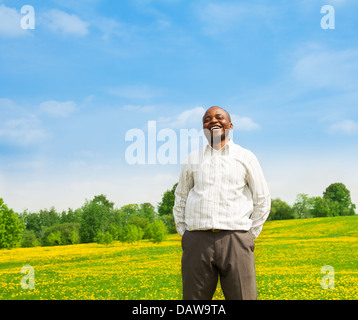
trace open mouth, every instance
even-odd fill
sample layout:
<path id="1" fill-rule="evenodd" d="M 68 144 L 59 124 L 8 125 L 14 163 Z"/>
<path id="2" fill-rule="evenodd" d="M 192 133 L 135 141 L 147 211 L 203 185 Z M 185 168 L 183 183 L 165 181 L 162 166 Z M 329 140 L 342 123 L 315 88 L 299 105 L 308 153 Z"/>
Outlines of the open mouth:
<path id="1" fill-rule="evenodd" d="M 209 129 L 212 131 L 219 130 L 222 128 L 219 126 L 214 126 Z"/>

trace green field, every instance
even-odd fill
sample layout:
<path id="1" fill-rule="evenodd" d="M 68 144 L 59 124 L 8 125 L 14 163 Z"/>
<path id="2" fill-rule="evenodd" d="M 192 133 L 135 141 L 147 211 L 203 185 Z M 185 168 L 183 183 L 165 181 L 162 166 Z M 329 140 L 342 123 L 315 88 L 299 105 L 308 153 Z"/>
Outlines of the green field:
<path id="1" fill-rule="evenodd" d="M 132 245 L 118 242 L 108 246 L 96 244 L 86 244 L 52 247 L 18 248 L 10 250 L 0 250 L 0 300 L 25 299 L 54 299 L 58 300 L 97 299 L 147 299 L 151 300 L 164 299 L 181 299 L 181 274 L 180 270 L 181 248 L 181 238 L 177 235 L 172 235 L 160 244 L 154 244 L 144 240 Z M 273 221 L 266 222 L 263 231 L 257 240 L 255 249 L 258 296 L 259 300 L 285 299 L 294 300 L 341 299 L 345 300 L 358 299 L 358 215 L 347 217 L 321 218 L 295 220 Z M 25 289 L 21 288 L 21 279 L 26 275 L 21 273 L 21 268 L 26 265 L 33 266 L 35 273 L 35 289 Z M 321 268 L 327 265 L 334 267 L 334 288 L 322 289 L 321 281 L 325 274 L 321 273 Z M 214 299 L 224 299 L 219 284 Z"/>

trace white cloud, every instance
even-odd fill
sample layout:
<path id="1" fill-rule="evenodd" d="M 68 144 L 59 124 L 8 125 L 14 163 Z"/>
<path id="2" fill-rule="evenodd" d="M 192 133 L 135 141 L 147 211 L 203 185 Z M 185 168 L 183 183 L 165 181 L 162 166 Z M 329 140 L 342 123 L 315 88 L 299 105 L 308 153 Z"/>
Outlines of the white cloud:
<path id="1" fill-rule="evenodd" d="M 333 133 L 340 133 L 348 135 L 353 135 L 358 133 L 358 123 L 352 120 L 344 120 L 331 125 L 330 130 Z"/>
<path id="2" fill-rule="evenodd" d="M 88 34 L 88 30 L 89 24 L 74 14 L 69 14 L 63 11 L 57 9 L 53 9 L 42 14 L 41 20 L 48 28 L 54 32 L 59 32 L 64 34 L 68 34 L 78 36 L 84 36 Z"/>
<path id="3" fill-rule="evenodd" d="M 7 7 L 4 5 L 0 5 L 0 37 L 16 37 L 21 36 L 27 34 L 26 30 L 22 29 L 20 24 L 22 16 L 20 14 L 16 9 Z"/>
<path id="4" fill-rule="evenodd" d="M 0 139 L 2 138 L 21 145 L 26 145 L 41 142 L 47 139 L 48 135 L 42 128 L 40 122 L 37 118 L 33 116 L 27 117 L 21 117 L 13 119 L 7 120 L 1 124 L 0 135 Z"/>
<path id="5" fill-rule="evenodd" d="M 305 86 L 316 88 L 322 88 L 343 89 L 347 90 L 358 87 L 358 50 L 348 49 L 350 50 L 336 51 L 331 51 L 318 47 L 308 48 L 308 51 L 302 54 L 293 69 L 293 73 L 296 79 L 300 81 Z"/>
<path id="6" fill-rule="evenodd" d="M 111 18 L 95 16 L 96 17 L 93 17 L 91 21 L 94 26 L 100 30 L 103 34 L 102 39 L 106 41 L 108 41 L 112 36 L 117 37 L 119 37 L 129 39 L 130 37 L 129 26 L 121 22 L 119 22 Z"/>
<path id="7" fill-rule="evenodd" d="M 176 116 L 176 117 L 172 123 L 172 127 L 177 128 L 186 128 L 191 125 L 196 123 L 200 123 L 201 124 L 200 128 L 202 125 L 202 118 L 206 110 L 202 107 L 195 107 L 195 108 L 188 110 L 183 111 L 183 112 Z"/>
<path id="8" fill-rule="evenodd" d="M 39 107 L 40 113 L 44 113 L 53 117 L 66 117 L 78 109 L 76 103 L 72 101 L 63 102 L 59 102 L 52 100 L 41 103 Z"/>
<path id="9" fill-rule="evenodd" d="M 18 105 L 12 100 L 5 98 L 0 98 L 0 141 L 4 141 L 21 145 L 27 145 L 42 142 L 47 139 L 49 135 L 42 127 L 41 122 L 35 114 L 29 112 L 24 108 Z"/>
<path id="10" fill-rule="evenodd" d="M 202 128 L 202 118 L 206 110 L 202 107 L 194 107 L 193 109 L 185 110 L 179 114 L 173 117 L 160 117 L 157 122 L 159 127 L 165 128 L 180 129 L 184 129 L 184 128 L 188 129 L 195 128 L 199 130 Z"/>
<path id="11" fill-rule="evenodd" d="M 240 117 L 236 115 L 231 115 L 231 119 L 234 127 L 234 131 L 236 129 L 239 131 L 251 131 L 256 130 L 260 128 L 261 127 L 250 118 L 248 117 Z"/>

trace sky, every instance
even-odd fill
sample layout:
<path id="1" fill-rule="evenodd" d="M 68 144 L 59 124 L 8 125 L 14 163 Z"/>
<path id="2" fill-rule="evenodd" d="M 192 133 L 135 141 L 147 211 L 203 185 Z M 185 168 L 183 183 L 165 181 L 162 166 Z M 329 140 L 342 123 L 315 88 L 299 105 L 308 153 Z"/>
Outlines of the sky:
<path id="1" fill-rule="evenodd" d="M 58 211 L 78 208 L 98 194 L 104 194 L 119 207 L 127 204 L 148 202 L 156 206 L 163 194 L 177 182 L 181 166 L 179 159 L 173 163 L 149 162 L 149 150 L 154 150 L 154 161 L 171 138 L 181 143 L 180 130 L 202 129 L 201 118 L 206 109 L 212 106 L 224 107 L 231 115 L 234 128 L 232 135 L 234 142 L 254 152 L 262 166 L 272 198 L 279 198 L 292 205 L 299 193 L 320 197 L 331 183 L 342 182 L 350 190 L 353 203 L 358 204 L 358 22 L 357 18 L 358 2 L 354 0 L 274 0 L 227 1 L 203 0 L 123 0 L 119 1 L 97 0 L 42 0 L 12 1 L 0 0 L 0 196 L 8 206 L 19 213 L 26 209 L 32 212 L 54 206 Z M 129 163 L 125 153 L 143 136 L 145 163 Z M 144 134 L 132 140 L 127 137 L 133 129 Z M 25 5 L 31 6 L 35 12 L 21 10 Z M 326 4 L 335 10 L 320 12 Z M 155 123 L 154 137 L 149 127 Z"/>

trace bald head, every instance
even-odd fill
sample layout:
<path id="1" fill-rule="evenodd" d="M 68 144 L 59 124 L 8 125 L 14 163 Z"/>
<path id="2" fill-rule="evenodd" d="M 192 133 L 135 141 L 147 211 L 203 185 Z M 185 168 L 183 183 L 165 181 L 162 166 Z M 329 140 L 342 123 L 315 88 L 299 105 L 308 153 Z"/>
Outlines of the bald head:
<path id="1" fill-rule="evenodd" d="M 212 113 L 210 112 L 216 110 L 223 112 L 227 117 L 229 122 L 231 122 L 231 118 L 229 113 L 224 109 L 220 107 L 216 106 L 211 106 L 213 107 L 208 108 L 205 113 L 203 117 L 203 121 L 204 123 L 204 118 L 206 117 L 208 113 Z"/>

